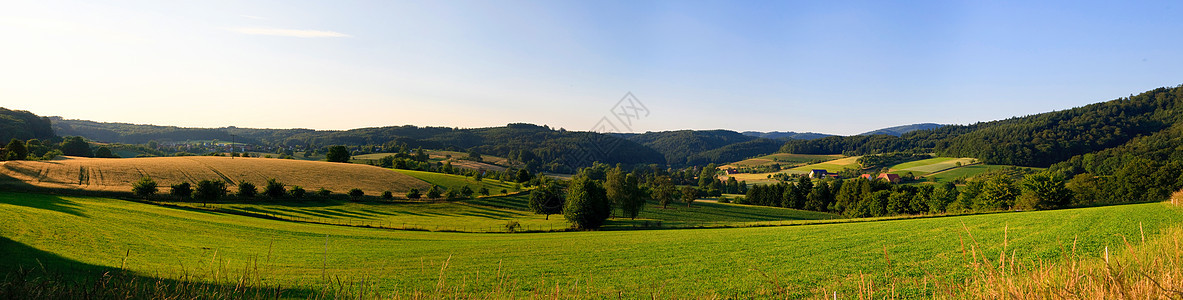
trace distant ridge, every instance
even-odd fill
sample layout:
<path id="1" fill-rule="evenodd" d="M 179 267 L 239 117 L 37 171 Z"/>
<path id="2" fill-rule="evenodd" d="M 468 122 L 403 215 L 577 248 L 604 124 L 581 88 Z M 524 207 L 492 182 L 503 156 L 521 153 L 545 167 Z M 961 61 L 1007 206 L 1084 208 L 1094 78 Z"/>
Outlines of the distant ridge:
<path id="1" fill-rule="evenodd" d="M 809 140 L 831 136 L 834 135 L 821 133 L 805 132 L 790 132 L 792 131 L 784 132 L 777 131 L 767 132 L 749 131 L 745 131 L 741 134 L 748 136 L 772 139 L 781 139 L 804 140 Z"/>
<path id="2" fill-rule="evenodd" d="M 932 123 L 920 123 L 918 124 L 904 125 L 880 129 L 863 133 L 858 135 L 880 135 L 878 134 L 886 135 L 899 136 L 912 131 L 933 129 L 942 127 L 946 125 Z"/>

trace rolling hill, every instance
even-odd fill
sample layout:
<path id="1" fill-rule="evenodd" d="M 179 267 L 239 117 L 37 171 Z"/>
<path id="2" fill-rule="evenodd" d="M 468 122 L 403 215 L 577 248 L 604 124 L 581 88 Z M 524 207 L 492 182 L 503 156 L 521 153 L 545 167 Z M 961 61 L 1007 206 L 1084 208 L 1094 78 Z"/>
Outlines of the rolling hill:
<path id="1" fill-rule="evenodd" d="M 15 138 L 23 140 L 34 139 L 48 139 L 56 137 L 50 119 L 38 116 L 28 111 L 12 110 L 0 107 L 0 139 L 1 143 L 8 143 L 11 139 Z"/>
<path id="2" fill-rule="evenodd" d="M 51 116 L 54 128 L 62 135 L 76 135 L 100 142 L 143 143 L 151 141 L 219 140 L 261 145 L 317 148 L 332 145 L 376 145 L 391 149 L 404 145 L 410 148 L 440 149 L 477 152 L 521 161 L 531 169 L 573 174 L 574 168 L 590 166 L 594 162 L 633 164 L 664 164 L 665 160 L 661 153 L 631 141 L 600 133 L 559 130 L 544 126 L 520 123 L 497 127 L 463 129 L 444 127 L 395 126 L 362 128 L 341 131 L 337 130 L 222 128 L 193 128 L 70 120 Z"/>
<path id="3" fill-rule="evenodd" d="M 886 135 L 899 136 L 912 131 L 933 129 L 941 127 L 946 125 L 931 123 L 920 123 L 918 124 L 904 125 L 885 128 L 867 132 L 858 135 Z"/>
<path id="4" fill-rule="evenodd" d="M 902 151 L 934 152 L 938 156 L 976 158 L 988 164 L 1046 167 L 1072 157 L 1123 145 L 1140 136 L 1148 136 L 1165 130 L 1178 123 L 1183 115 L 1183 85 L 1172 88 L 1159 88 L 1132 96 L 1070 109 L 967 125 L 950 125 L 932 129 L 911 131 L 900 136 L 882 135 L 839 136 L 808 140 L 789 141 L 782 147 L 781 152 L 804 154 L 852 154 L 856 155 Z"/>
<path id="5" fill-rule="evenodd" d="M 741 133 L 748 136 L 772 139 L 795 139 L 806 140 L 820 138 L 834 135 L 820 133 L 806 132 L 795 132 L 789 131 L 785 132 L 777 131 L 766 132 L 750 131 L 745 131 Z"/>
<path id="6" fill-rule="evenodd" d="M 849 299 L 870 284 L 899 297 L 934 298 L 937 286 L 955 285 L 975 274 L 970 266 L 980 258 L 976 253 L 1013 255 L 1016 261 L 1054 261 L 1070 256 L 1098 259 L 1106 248 L 1118 249 L 1141 236 L 1154 240 L 1164 228 L 1177 225 L 1182 211 L 1168 204 L 1156 203 L 1075 209 L 801 226 L 696 230 L 609 231 L 507 234 L 448 233 L 387 230 L 278 221 L 218 212 L 171 208 L 112 199 L 0 192 L 0 214 L 8 217 L 0 228 L 0 269 L 35 268 L 40 272 L 104 272 L 124 268 L 141 277 L 185 275 L 190 280 L 232 283 L 247 268 L 270 283 L 295 288 L 320 285 L 328 278 L 358 285 L 363 279 L 373 290 L 410 296 L 414 291 L 468 293 L 470 298 L 520 298 L 560 289 L 587 298 L 660 298 L 664 295 L 725 298 L 797 298 L 835 295 Z M 402 214 L 396 210 L 368 214 Z"/>
<path id="7" fill-rule="evenodd" d="M 217 157 L 209 156 L 187 156 L 183 157 L 159 157 L 116 159 L 68 157 L 47 161 L 9 161 L 0 163 L 0 184 L 16 185 L 25 184 L 41 187 L 126 192 L 131 190 L 132 183 L 137 181 L 143 176 L 151 176 L 165 191 L 169 185 L 185 182 L 194 183 L 201 180 L 223 180 L 232 185 L 245 181 L 260 186 L 272 177 L 289 186 L 300 186 L 310 191 L 324 188 L 336 193 L 344 193 L 353 188 L 359 188 L 369 195 L 378 195 L 385 191 L 390 191 L 400 194 L 414 188 L 424 189 L 431 187 L 427 182 L 391 170 L 366 165 L 278 159 Z"/>

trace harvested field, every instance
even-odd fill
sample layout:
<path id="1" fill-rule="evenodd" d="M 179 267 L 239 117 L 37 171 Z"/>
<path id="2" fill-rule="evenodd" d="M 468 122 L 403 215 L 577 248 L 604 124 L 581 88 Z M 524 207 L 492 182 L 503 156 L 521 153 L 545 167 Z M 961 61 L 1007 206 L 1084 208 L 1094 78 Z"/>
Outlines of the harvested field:
<path id="1" fill-rule="evenodd" d="M 70 157 L 48 161 L 11 161 L 0 163 L 0 174 L 36 186 L 54 188 L 67 188 L 103 191 L 130 191 L 132 183 L 144 176 L 150 176 L 166 189 L 168 185 L 184 182 L 194 183 L 205 179 L 224 180 L 232 185 L 245 181 L 260 186 L 270 178 L 274 178 L 288 186 L 301 186 L 310 191 L 324 188 L 340 194 L 356 187 L 371 195 L 377 195 L 385 191 L 404 192 L 414 188 L 429 188 L 429 184 L 419 179 L 386 169 L 364 165 L 279 159 L 214 157 L 210 156 L 188 156 L 115 159 Z"/>

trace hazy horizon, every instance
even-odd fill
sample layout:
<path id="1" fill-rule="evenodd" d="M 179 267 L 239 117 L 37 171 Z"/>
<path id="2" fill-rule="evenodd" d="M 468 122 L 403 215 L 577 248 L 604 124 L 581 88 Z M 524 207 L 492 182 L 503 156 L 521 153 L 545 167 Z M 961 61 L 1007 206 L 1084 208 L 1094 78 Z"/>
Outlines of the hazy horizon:
<path id="1" fill-rule="evenodd" d="M 8 72 L 0 73 L 0 106 L 69 119 L 189 127 L 298 128 L 329 130 L 405 125 L 475 128 L 528 122 L 571 130 L 590 130 L 624 94 L 631 92 L 651 113 L 630 126 L 632 132 L 679 130 L 787 131 L 850 135 L 887 127 L 919 123 L 966 124 L 1071 108 L 1183 83 L 1183 58 L 1175 54 L 1183 42 L 1169 37 L 1183 28 L 1173 2 L 1075 3 L 1013 3 L 931 2 L 904 4 L 871 2 L 823 3 L 795 2 L 533 2 L 251 2 L 216 1 L 199 3 L 38 1 L 12 3 L 0 16 L 0 30 L 9 40 L 0 60 Z"/>

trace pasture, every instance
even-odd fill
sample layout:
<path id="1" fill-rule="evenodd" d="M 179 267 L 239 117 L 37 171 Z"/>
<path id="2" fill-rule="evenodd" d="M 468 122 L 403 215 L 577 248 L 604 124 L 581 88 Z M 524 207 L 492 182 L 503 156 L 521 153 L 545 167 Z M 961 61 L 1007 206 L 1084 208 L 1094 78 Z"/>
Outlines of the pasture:
<path id="1" fill-rule="evenodd" d="M 454 189 L 458 191 L 465 186 L 467 186 L 476 191 L 483 187 L 487 188 L 492 194 L 500 194 L 503 189 L 509 192 L 515 192 L 521 187 L 515 187 L 514 183 L 491 179 L 483 179 L 479 182 L 470 177 L 441 173 L 411 170 L 393 169 L 393 171 L 402 174 L 413 177 L 431 184 L 443 187 L 447 189 Z M 425 193 L 427 191 L 422 189 L 420 191 Z"/>
<path id="2" fill-rule="evenodd" d="M 932 158 L 898 164 L 890 167 L 888 173 L 901 174 L 911 172 L 916 175 L 923 175 L 952 169 L 977 163 L 977 159 L 969 158 L 936 157 Z"/>
<path id="3" fill-rule="evenodd" d="M 936 182 L 952 182 L 961 179 L 966 179 L 983 174 L 1002 170 L 1012 168 L 1037 169 L 1038 168 L 1021 167 L 1002 165 L 990 165 L 979 164 L 973 165 L 965 166 L 941 172 L 925 175 L 924 178 L 932 180 Z"/>
<path id="4" fill-rule="evenodd" d="M 187 156 L 183 157 L 154 157 L 117 159 L 68 157 L 47 161 L 9 161 L 0 163 L 0 184 L 27 184 L 39 187 L 129 192 L 133 183 L 143 176 L 151 176 L 166 192 L 169 185 L 184 182 L 195 183 L 201 180 L 224 180 L 232 186 L 243 181 L 260 186 L 270 178 L 275 178 L 289 187 L 298 185 L 310 191 L 324 188 L 337 193 L 343 193 L 354 188 L 362 189 L 367 195 L 378 195 L 385 191 L 404 193 L 412 188 L 424 189 L 431 187 L 428 183 L 410 176 L 377 167 L 365 165 L 264 158 L 239 158 L 208 156 Z"/>
<path id="5" fill-rule="evenodd" d="M 847 169 L 859 169 L 861 167 L 857 161 L 861 156 L 852 156 L 820 163 L 802 166 L 791 169 L 790 170 L 808 172 L 814 169 L 824 169 L 830 172 L 838 172 Z"/>
<path id="6" fill-rule="evenodd" d="M 492 234 L 399 231 L 288 222 L 214 212 L 172 208 L 111 199 L 1 192 L 0 214 L 8 217 L 0 226 L 0 267 L 11 270 L 17 266 L 62 270 L 126 269 L 143 276 L 191 275 L 190 280 L 208 280 L 250 268 L 268 283 L 294 287 L 318 285 L 330 279 L 365 283 L 377 291 L 403 294 L 444 289 L 525 297 L 557 291 L 599 298 L 681 297 L 712 296 L 741 298 L 800 297 L 836 294 L 847 299 L 869 285 L 901 297 L 921 297 L 939 286 L 960 284 L 970 272 L 971 253 L 1012 256 L 1019 261 L 1057 261 L 1072 254 L 1099 258 L 1105 249 L 1155 238 L 1162 229 L 1179 224 L 1183 212 L 1165 202 L 1063 210 L 1004 213 L 888 221 L 754 228 Z"/>
<path id="7" fill-rule="evenodd" d="M 508 161 L 504 158 L 489 156 L 482 156 L 482 162 L 473 161 L 459 158 L 467 157 L 466 153 L 450 151 L 428 150 L 424 150 L 428 154 L 431 162 L 439 162 L 450 161 L 454 167 L 464 168 L 474 170 L 481 170 L 504 171 L 508 165 Z M 374 163 L 384 157 L 393 155 L 396 153 L 372 153 L 352 156 L 351 161 L 359 163 Z M 453 155 L 448 159 L 446 155 Z"/>
<path id="8" fill-rule="evenodd" d="M 570 226 L 561 214 L 549 216 L 534 214 L 529 209 L 528 194 L 443 201 L 389 202 L 352 202 L 324 199 L 314 199 L 236 203 L 177 203 L 196 209 L 266 216 L 286 220 L 327 224 L 435 231 L 476 232 L 504 232 L 506 224 L 511 221 L 518 223 L 523 231 L 564 231 Z M 655 228 L 732 227 L 778 224 L 803 224 L 842 218 L 833 214 L 782 208 L 706 202 L 697 202 L 688 208 L 684 203 L 673 203 L 665 208 L 651 201 L 636 219 L 620 218 L 609 219 L 604 230 L 615 230 Z"/>
<path id="9" fill-rule="evenodd" d="M 767 155 L 751 158 L 737 162 L 731 163 L 721 167 L 744 167 L 763 166 L 775 164 L 779 164 L 783 166 L 792 166 L 804 164 L 816 163 L 843 158 L 845 156 L 839 155 L 821 155 L 801 154 L 779 153 L 776 153 Z"/>

